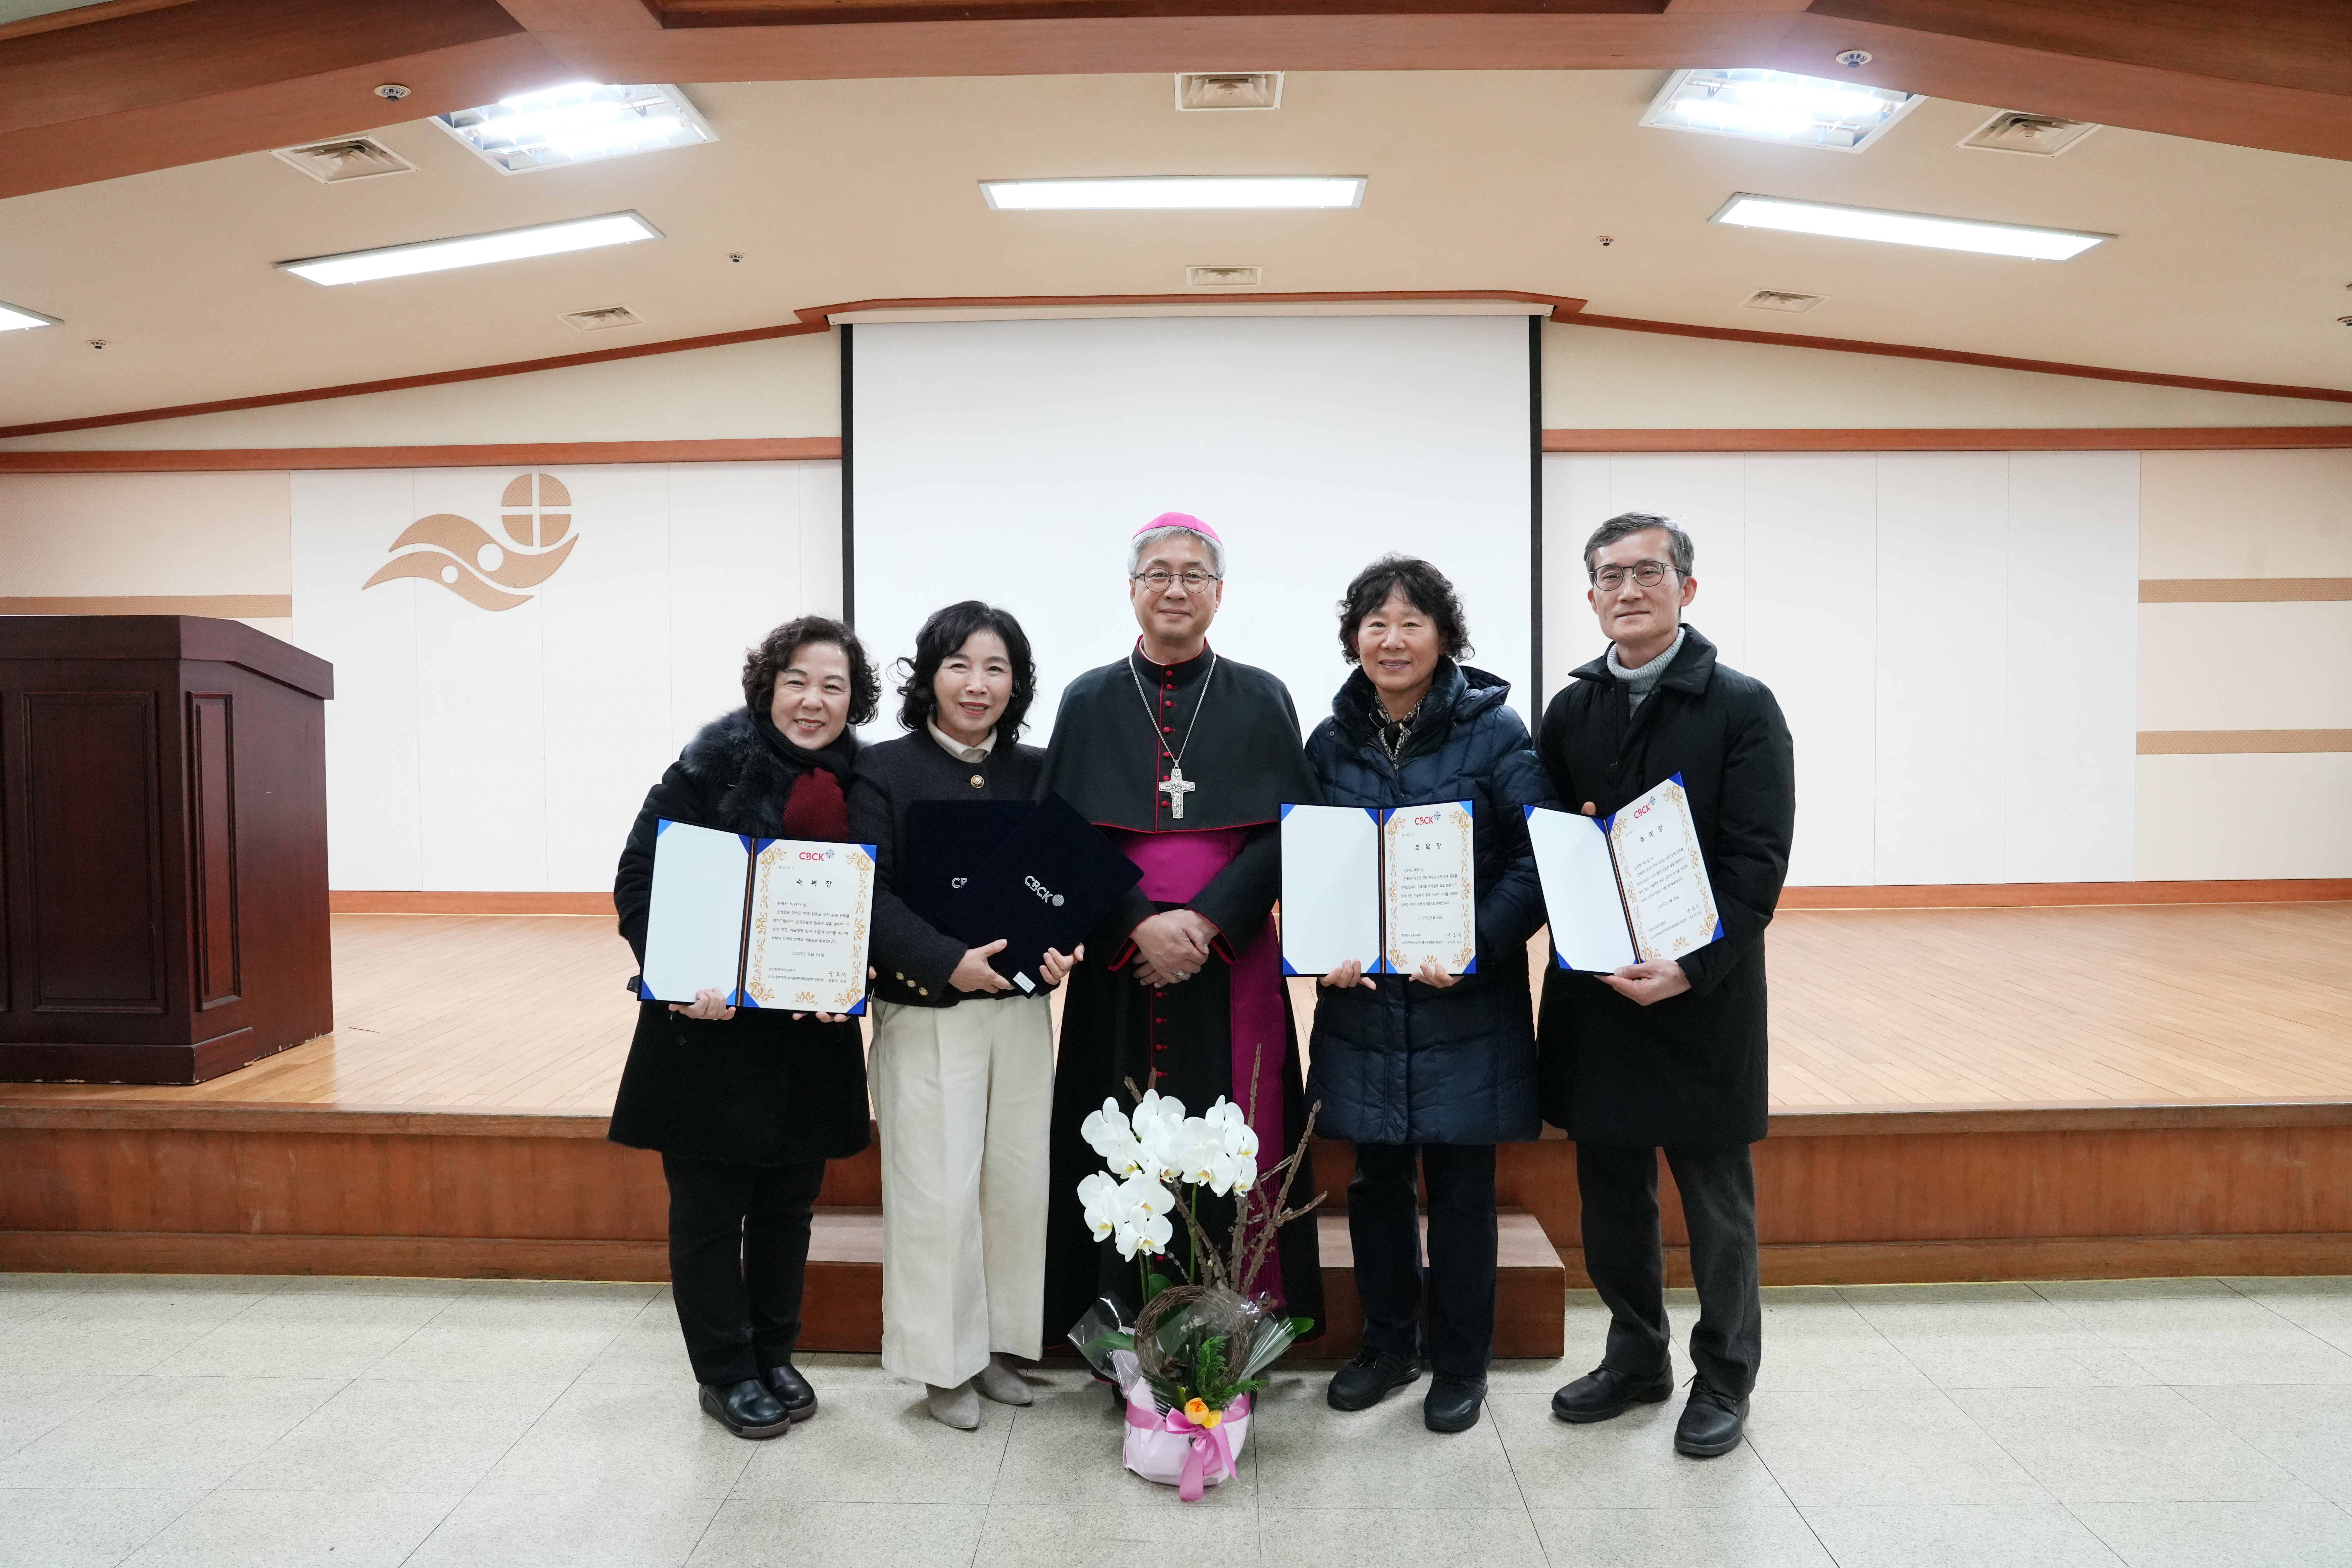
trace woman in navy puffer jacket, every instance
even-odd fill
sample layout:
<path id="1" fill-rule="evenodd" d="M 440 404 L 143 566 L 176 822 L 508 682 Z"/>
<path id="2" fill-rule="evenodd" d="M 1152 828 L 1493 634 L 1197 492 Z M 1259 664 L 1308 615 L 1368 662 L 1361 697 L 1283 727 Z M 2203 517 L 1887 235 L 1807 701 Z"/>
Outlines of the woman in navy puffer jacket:
<path id="1" fill-rule="evenodd" d="M 1423 1407 L 1430 1429 L 1458 1432 L 1476 1423 L 1492 1341 L 1496 1266 L 1496 1144 L 1540 1134 L 1527 942 L 1546 918 L 1524 819 L 1526 806 L 1554 805 L 1549 782 L 1502 679 L 1456 662 L 1468 649 L 1465 619 L 1452 584 L 1429 563 L 1390 555 L 1359 574 L 1339 607 L 1342 650 L 1357 665 L 1306 747 L 1327 805 L 1388 808 L 1457 800 L 1473 802 L 1477 959 L 1473 973 L 1449 976 L 1433 963 L 1413 976 L 1366 976 L 1352 963 L 1323 978 L 1313 1023 L 1308 1101 L 1320 1101 L 1320 1131 L 1358 1144 L 1347 1209 L 1365 1322 L 1362 1352 L 1333 1378 L 1327 1396 L 1335 1408 L 1362 1409 L 1418 1377 L 1422 1279 L 1415 1167 L 1428 1186 L 1432 1385 Z"/>

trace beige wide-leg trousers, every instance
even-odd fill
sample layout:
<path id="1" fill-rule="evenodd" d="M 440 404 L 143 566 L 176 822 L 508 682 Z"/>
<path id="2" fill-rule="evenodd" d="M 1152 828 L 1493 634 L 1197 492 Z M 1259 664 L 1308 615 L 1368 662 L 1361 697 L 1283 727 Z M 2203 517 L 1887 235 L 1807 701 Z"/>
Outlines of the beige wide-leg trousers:
<path id="1" fill-rule="evenodd" d="M 882 1363 L 893 1374 L 950 1388 L 981 1372 L 992 1351 L 1034 1359 L 1042 1354 L 1042 1310 L 1053 1072 L 1052 1026 L 1046 996 L 966 1000 L 950 1008 L 913 1007 L 877 1001 L 869 1071 L 880 1142 L 884 1238 Z"/>

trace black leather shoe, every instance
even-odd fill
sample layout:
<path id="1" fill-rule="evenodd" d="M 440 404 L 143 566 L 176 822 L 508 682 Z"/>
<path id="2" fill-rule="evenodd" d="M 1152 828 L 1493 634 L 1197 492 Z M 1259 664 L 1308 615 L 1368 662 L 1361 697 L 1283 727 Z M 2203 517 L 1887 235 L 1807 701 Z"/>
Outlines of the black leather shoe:
<path id="1" fill-rule="evenodd" d="M 1327 1400 L 1333 1408 L 1350 1412 L 1365 1409 L 1380 1402 L 1390 1392 L 1417 1380 L 1422 1373 L 1415 1358 L 1392 1352 L 1364 1350 L 1332 1377 L 1327 1392 Z"/>
<path id="2" fill-rule="evenodd" d="M 818 1402 L 815 1391 L 793 1366 L 787 1363 L 771 1369 L 764 1373 L 762 1380 L 777 1402 L 782 1405 L 792 1422 L 801 1422 L 815 1413 Z"/>
<path id="3" fill-rule="evenodd" d="M 727 1386 L 703 1384 L 698 1388 L 701 1407 L 734 1435 L 749 1439 L 763 1439 L 782 1436 L 790 1429 L 791 1417 L 761 1382 L 753 1378 Z"/>
<path id="4" fill-rule="evenodd" d="M 1660 1403 L 1670 1397 L 1675 1386 L 1670 1366 L 1649 1378 L 1627 1374 L 1605 1365 L 1556 1391 L 1550 1404 L 1554 1416 L 1575 1425 L 1610 1420 L 1623 1413 L 1633 1403 Z"/>
<path id="5" fill-rule="evenodd" d="M 1749 1402 L 1745 1398 L 1735 1398 L 1711 1388 L 1702 1380 L 1695 1379 L 1687 1403 L 1676 1426 L 1675 1449 L 1684 1455 L 1698 1458 L 1718 1457 L 1740 1445 Z"/>
<path id="6" fill-rule="evenodd" d="M 1433 1432 L 1457 1433 L 1475 1426 L 1486 1391 L 1485 1381 L 1433 1374 L 1431 1388 L 1423 1398 L 1424 1426 Z"/>

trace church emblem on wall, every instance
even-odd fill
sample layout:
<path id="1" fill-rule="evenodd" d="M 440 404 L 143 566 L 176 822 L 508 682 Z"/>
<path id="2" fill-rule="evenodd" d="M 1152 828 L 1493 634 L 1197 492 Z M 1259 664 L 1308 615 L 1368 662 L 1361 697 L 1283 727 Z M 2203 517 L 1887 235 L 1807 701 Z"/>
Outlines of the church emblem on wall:
<path id="1" fill-rule="evenodd" d="M 395 555 L 362 584 L 362 590 L 403 577 L 434 582 L 478 607 L 490 611 L 508 610 L 530 602 L 535 589 L 562 567 L 578 540 L 572 532 L 572 501 L 567 488 L 552 475 L 528 472 L 512 479 L 502 493 L 500 520 L 507 541 L 501 542 L 472 520 L 452 513 L 436 513 L 415 521 L 390 546 Z"/>

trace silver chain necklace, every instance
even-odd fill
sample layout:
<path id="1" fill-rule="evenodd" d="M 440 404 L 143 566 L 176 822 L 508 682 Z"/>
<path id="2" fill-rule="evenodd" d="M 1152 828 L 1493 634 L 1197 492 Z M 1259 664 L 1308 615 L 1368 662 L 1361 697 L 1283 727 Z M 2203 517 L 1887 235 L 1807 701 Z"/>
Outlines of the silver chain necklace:
<path id="1" fill-rule="evenodd" d="M 1189 723 L 1183 742 L 1171 752 L 1164 739 L 1131 657 L 1129 667 L 1140 703 L 1144 706 L 1160 749 L 1171 761 L 1170 777 L 1157 785 L 1157 791 L 1169 796 L 1172 819 L 1181 821 L 1184 815 L 1184 796 L 1197 789 L 1198 785 L 1183 777 L 1181 763 L 1198 723 L 1219 658 L 1211 650 L 1212 664 L 1204 675 L 1193 718 Z"/>

